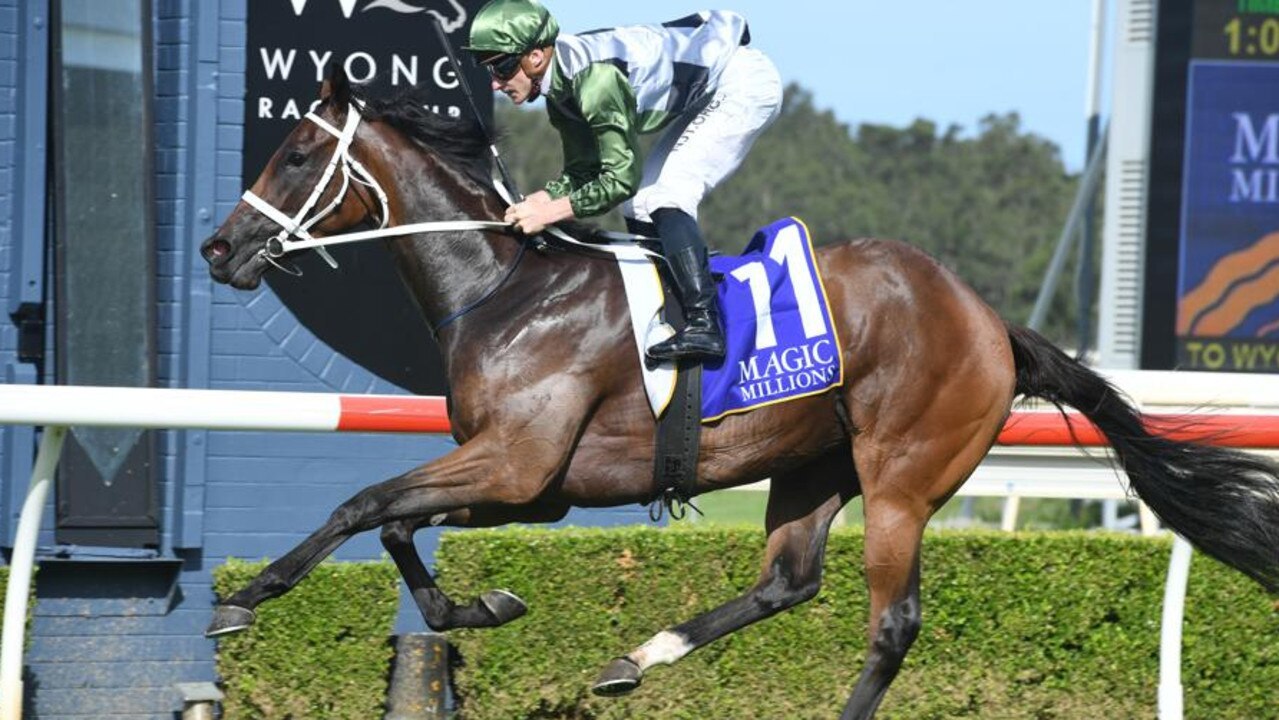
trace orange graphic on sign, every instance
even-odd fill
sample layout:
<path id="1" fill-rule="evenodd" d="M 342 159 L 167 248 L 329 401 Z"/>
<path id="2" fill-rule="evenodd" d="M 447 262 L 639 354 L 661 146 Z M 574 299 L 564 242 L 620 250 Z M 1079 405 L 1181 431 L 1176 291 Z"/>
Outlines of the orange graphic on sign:
<path id="1" fill-rule="evenodd" d="M 1177 332 L 1179 336 L 1218 337 L 1226 335 L 1240 324 L 1256 308 L 1274 302 L 1279 296 L 1279 231 L 1265 236 L 1248 248 L 1224 256 L 1215 264 L 1201 283 L 1181 298 L 1178 305 Z M 1279 327 L 1279 319 L 1262 326 L 1257 333 L 1257 337 L 1264 337 Z"/>

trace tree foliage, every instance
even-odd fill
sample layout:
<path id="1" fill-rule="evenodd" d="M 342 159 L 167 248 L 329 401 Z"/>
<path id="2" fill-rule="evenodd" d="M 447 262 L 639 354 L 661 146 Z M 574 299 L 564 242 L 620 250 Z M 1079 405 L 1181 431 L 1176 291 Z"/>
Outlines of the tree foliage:
<path id="1" fill-rule="evenodd" d="M 959 274 L 1006 318 L 1021 323 L 1028 319 L 1078 185 L 1078 177 L 1067 172 L 1054 143 L 1023 130 L 1016 113 L 983 117 L 974 133 L 920 119 L 903 128 L 868 124 L 853 129 L 816 105 L 810 92 L 793 83 L 786 90 L 782 114 L 762 136 L 737 172 L 703 201 L 699 218 L 710 245 L 728 253 L 740 250 L 757 228 L 787 214 L 804 218 L 818 245 L 863 235 L 903 239 L 925 249 Z M 498 99 L 497 122 L 503 134 L 502 150 L 521 188 L 529 192 L 560 172 L 562 161 L 558 137 L 542 112 L 520 110 Z M 1060 340 L 1072 339 L 1074 304 L 1068 281 L 1056 293 L 1048 334 Z M 602 221 L 609 227 L 621 227 L 616 210 Z"/>

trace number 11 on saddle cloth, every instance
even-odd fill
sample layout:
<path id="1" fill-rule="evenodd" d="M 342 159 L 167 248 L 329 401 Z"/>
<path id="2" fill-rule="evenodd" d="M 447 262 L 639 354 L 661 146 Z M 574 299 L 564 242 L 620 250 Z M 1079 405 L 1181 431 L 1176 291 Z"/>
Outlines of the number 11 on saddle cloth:
<path id="1" fill-rule="evenodd" d="M 701 416 L 705 423 L 725 416 L 826 391 L 843 383 L 844 375 L 840 346 L 825 290 L 815 262 L 810 234 L 802 221 L 790 216 L 758 230 L 740 256 L 718 256 L 711 258 L 711 271 L 724 279 L 716 285 L 727 347 L 725 358 L 703 364 Z M 659 320 L 660 288 L 654 291 L 656 273 L 645 258 L 629 259 L 619 256 L 635 326 L 636 345 L 642 360 L 643 349 L 672 332 Z M 664 412 L 674 386 L 674 365 L 668 362 L 651 371 L 645 370 L 645 384 L 655 416 Z"/>

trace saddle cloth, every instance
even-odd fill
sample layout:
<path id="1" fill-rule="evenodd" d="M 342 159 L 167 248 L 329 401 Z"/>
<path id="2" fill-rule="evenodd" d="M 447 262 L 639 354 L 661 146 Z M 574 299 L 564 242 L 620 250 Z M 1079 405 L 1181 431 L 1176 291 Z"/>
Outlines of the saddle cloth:
<path id="1" fill-rule="evenodd" d="M 843 383 L 842 357 L 826 294 L 815 263 L 810 235 L 801 219 L 783 218 L 759 230 L 740 256 L 711 258 L 711 270 L 725 279 L 716 285 L 728 352 L 723 360 L 703 364 L 702 421 L 710 422 L 728 415 L 823 392 Z M 637 248 L 635 253 L 617 252 L 631 311 L 633 331 L 648 400 L 655 417 L 661 417 L 670 402 L 676 380 L 674 363 L 666 362 L 651 371 L 644 367 L 645 348 L 670 336 L 674 331 L 661 319 L 662 295 L 658 274 L 650 259 Z"/>

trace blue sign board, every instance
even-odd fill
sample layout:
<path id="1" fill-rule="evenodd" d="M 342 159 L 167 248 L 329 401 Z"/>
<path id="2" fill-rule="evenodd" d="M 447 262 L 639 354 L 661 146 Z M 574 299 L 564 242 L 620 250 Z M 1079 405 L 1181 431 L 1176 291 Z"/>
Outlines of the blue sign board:
<path id="1" fill-rule="evenodd" d="M 1279 63 L 1203 60 L 1191 62 L 1187 96 L 1187 112 L 1176 323 L 1178 364 L 1187 369 L 1242 371 L 1279 371 Z"/>

